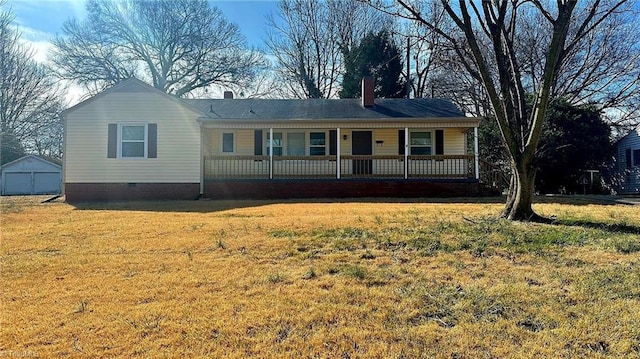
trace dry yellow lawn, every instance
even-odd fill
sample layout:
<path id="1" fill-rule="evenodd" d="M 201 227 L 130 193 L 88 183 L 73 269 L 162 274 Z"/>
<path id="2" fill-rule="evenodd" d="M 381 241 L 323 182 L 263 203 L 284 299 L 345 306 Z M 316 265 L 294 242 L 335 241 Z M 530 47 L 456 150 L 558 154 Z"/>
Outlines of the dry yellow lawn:
<path id="1" fill-rule="evenodd" d="M 383 202 L 321 203 L 219 202 L 215 201 L 96 204 L 77 207 L 59 202 L 42 204 L 34 200 L 2 197 L 0 356 L 125 357 L 430 358 L 539 357 L 640 357 L 640 210 L 634 206 L 538 203 L 535 210 L 547 215 L 557 215 L 560 225 L 510 223 L 492 219 L 503 206 L 499 203 L 387 203 Z"/>

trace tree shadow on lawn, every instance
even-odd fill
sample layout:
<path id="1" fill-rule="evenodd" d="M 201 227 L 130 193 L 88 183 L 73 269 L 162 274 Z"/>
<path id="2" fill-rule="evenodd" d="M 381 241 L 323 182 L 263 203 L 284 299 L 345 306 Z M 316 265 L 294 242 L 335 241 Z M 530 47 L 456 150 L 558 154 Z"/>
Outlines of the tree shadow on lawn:
<path id="1" fill-rule="evenodd" d="M 128 201 L 88 202 L 74 202 L 69 204 L 79 210 L 113 210 L 132 211 L 206 213 L 218 212 L 237 209 L 257 207 L 280 204 L 316 204 L 351 203 L 355 204 L 360 203 L 388 204 L 395 203 L 438 203 L 461 204 L 475 203 L 498 204 L 503 203 L 505 199 L 498 197 L 484 197 L 478 198 L 467 197 L 463 198 L 327 198 L 301 199 L 237 200 L 217 200 L 205 199 L 189 201 L 185 200 L 150 200 Z"/>
<path id="2" fill-rule="evenodd" d="M 549 203 L 573 205 L 579 206 L 582 205 L 605 205 L 609 206 L 622 205 L 629 205 L 629 203 L 617 202 L 618 199 L 622 199 L 624 198 L 608 195 L 539 195 L 534 198 L 534 204 L 539 203 Z"/>
<path id="3" fill-rule="evenodd" d="M 69 203 L 79 210 L 124 210 L 160 212 L 186 212 L 205 213 L 225 211 L 235 209 L 258 207 L 277 204 L 287 204 L 301 203 L 305 204 L 350 203 L 374 203 L 378 204 L 393 203 L 434 203 L 457 204 L 505 204 L 505 196 L 497 196 L 493 197 L 453 197 L 431 198 L 311 198 L 285 199 L 260 199 L 252 200 L 248 199 L 228 200 L 203 199 L 190 201 L 186 200 L 147 200 L 127 201 L 85 202 Z M 622 205 L 607 198 L 594 197 L 570 196 L 537 196 L 534 203 L 552 203 L 574 205 Z"/>
<path id="4" fill-rule="evenodd" d="M 625 234 L 640 234 L 640 225 L 636 225 L 620 223 L 607 223 L 597 222 L 585 220 L 567 220 L 560 219 L 551 223 L 555 225 L 560 225 L 574 227 L 588 228 L 601 230 L 612 233 Z"/>

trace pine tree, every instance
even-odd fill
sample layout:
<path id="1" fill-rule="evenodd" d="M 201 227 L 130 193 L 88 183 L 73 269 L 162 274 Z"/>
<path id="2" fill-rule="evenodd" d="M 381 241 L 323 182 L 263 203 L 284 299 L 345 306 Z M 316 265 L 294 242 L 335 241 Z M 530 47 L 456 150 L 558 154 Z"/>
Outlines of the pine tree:
<path id="1" fill-rule="evenodd" d="M 383 30 L 376 34 L 370 33 L 364 37 L 358 45 L 349 50 L 343 49 L 345 60 L 345 73 L 343 78 L 342 89 L 338 95 L 342 98 L 355 98 L 361 96 L 361 79 L 365 76 L 373 76 L 375 85 L 374 90 L 375 96 L 379 98 L 395 98 L 404 96 L 404 82 L 402 78 L 402 69 L 401 52 L 387 31 Z"/>

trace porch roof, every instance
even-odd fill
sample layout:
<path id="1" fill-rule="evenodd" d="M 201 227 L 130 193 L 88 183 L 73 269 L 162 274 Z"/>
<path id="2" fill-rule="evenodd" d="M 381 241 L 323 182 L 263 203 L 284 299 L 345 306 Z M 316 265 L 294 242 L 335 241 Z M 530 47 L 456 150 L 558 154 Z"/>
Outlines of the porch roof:
<path id="1" fill-rule="evenodd" d="M 222 121 L 249 123 L 254 122 L 309 121 L 317 122 L 368 121 L 381 122 L 452 121 L 468 122 L 478 119 L 466 117 L 451 101 L 444 99 L 376 99 L 373 107 L 362 107 L 360 99 L 306 99 L 300 100 L 288 99 L 186 99 L 185 102 L 209 115 L 199 119 L 204 123 Z"/>

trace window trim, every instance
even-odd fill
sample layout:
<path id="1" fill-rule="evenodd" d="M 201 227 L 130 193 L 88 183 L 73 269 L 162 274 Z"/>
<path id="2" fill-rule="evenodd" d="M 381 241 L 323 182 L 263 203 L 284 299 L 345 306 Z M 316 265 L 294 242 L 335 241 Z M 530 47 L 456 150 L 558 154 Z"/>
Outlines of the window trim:
<path id="1" fill-rule="evenodd" d="M 308 132 L 309 136 L 309 143 L 308 150 L 309 156 L 326 156 L 327 152 L 327 132 L 318 130 L 319 131 L 310 131 Z M 324 138 L 324 144 L 322 145 L 314 145 L 310 142 L 312 142 L 311 135 L 314 134 L 323 134 Z M 323 150 L 323 154 L 312 154 L 311 148 L 322 148 Z"/>
<path id="2" fill-rule="evenodd" d="M 285 132 L 281 131 L 275 132 L 277 131 L 273 131 L 274 138 L 276 138 L 276 135 L 280 135 L 280 141 L 281 141 L 279 146 L 272 145 L 270 137 L 270 132 L 265 130 L 266 134 L 266 153 L 268 156 L 271 152 L 270 151 L 270 147 L 274 148 L 273 149 L 273 156 L 284 156 L 285 150 Z M 277 148 L 280 148 L 280 154 L 275 153 Z"/>
<path id="3" fill-rule="evenodd" d="M 304 155 L 300 155 L 307 157 L 311 156 L 311 147 L 324 147 L 325 157 L 330 149 L 328 141 L 330 141 L 330 135 L 329 130 L 315 129 L 317 130 L 309 129 L 282 129 L 278 128 L 273 130 L 274 136 L 279 133 L 282 134 L 282 156 L 301 156 L 299 155 L 293 155 L 289 154 L 289 134 L 295 133 L 299 134 L 303 134 L 304 142 Z M 324 140 L 325 144 L 321 146 L 320 145 L 312 146 L 311 143 L 311 133 L 323 133 L 325 137 Z M 269 145 L 270 139 L 268 130 L 265 130 L 262 138 L 264 142 L 263 149 L 265 154 L 269 156 Z M 280 147 L 274 145 L 274 149 Z M 274 150 L 274 156 L 278 156 L 275 152 Z M 322 156 L 320 155 L 312 155 L 315 156 Z"/>
<path id="4" fill-rule="evenodd" d="M 426 156 L 433 155 L 435 146 L 434 145 L 434 131 L 432 130 L 428 130 L 421 129 L 417 130 L 410 130 L 409 133 L 409 139 L 408 137 L 409 143 L 409 155 L 415 156 L 419 156 L 412 153 L 413 148 L 429 148 L 430 150 L 430 154 L 428 155 L 418 155 L 421 156 Z M 413 145 L 412 142 L 412 135 L 415 133 L 429 133 L 430 144 L 428 146 L 422 145 Z"/>
<path id="5" fill-rule="evenodd" d="M 224 155 L 227 154 L 235 154 L 236 152 L 236 136 L 235 131 L 222 131 L 220 136 L 220 153 Z M 226 134 L 230 134 L 232 139 L 232 150 L 231 152 L 225 151 L 225 146 L 224 142 L 225 136 Z"/>
<path id="6" fill-rule="evenodd" d="M 137 160 L 148 159 L 148 147 L 149 143 L 148 128 L 148 122 L 118 122 L 117 143 L 117 158 L 127 160 Z M 139 127 L 144 126 L 144 137 L 143 141 L 137 140 L 123 140 L 123 127 Z M 123 142 L 132 143 L 143 143 L 143 156 L 123 156 Z"/>
<path id="7" fill-rule="evenodd" d="M 290 131 L 283 131 L 283 156 L 308 156 L 307 147 L 307 131 L 302 130 L 302 131 L 294 129 Z M 302 155 L 290 153 L 291 145 L 292 143 L 290 135 L 295 135 L 300 135 L 302 142 Z"/>
<path id="8" fill-rule="evenodd" d="M 631 150 L 632 156 L 632 161 L 631 163 L 633 167 L 640 167 L 640 148 L 636 148 L 638 149 L 633 149 Z"/>

